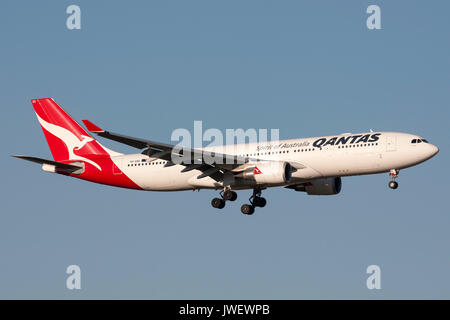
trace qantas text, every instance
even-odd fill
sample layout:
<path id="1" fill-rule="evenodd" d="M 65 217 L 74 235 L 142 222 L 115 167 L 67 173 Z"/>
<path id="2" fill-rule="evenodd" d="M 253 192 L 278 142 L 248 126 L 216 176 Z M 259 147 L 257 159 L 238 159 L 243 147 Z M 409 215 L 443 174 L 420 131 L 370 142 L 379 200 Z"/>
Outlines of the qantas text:
<path id="1" fill-rule="evenodd" d="M 348 144 L 361 143 L 368 143 L 375 142 L 379 140 L 380 133 L 373 133 L 375 134 L 357 135 L 347 136 L 333 137 L 327 140 L 326 138 L 320 138 L 313 142 L 313 146 L 319 148 L 324 147 L 328 145 L 340 145 L 340 144 L 344 145 L 348 143 Z"/>

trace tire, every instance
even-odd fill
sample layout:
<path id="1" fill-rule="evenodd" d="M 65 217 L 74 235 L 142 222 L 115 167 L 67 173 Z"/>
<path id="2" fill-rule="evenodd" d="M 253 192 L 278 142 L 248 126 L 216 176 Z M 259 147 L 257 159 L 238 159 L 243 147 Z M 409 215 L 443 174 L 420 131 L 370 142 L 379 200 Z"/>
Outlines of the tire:
<path id="1" fill-rule="evenodd" d="M 398 188 L 398 183 L 395 181 L 390 181 L 388 185 L 389 185 L 389 188 L 394 189 L 394 190 Z"/>
<path id="2" fill-rule="evenodd" d="M 241 206 L 241 212 L 246 215 L 252 215 L 254 212 L 254 208 L 253 206 L 248 204 L 245 204 Z"/>
<path id="3" fill-rule="evenodd" d="M 253 204 L 258 207 L 262 207 L 261 208 L 266 206 L 267 202 L 265 198 L 261 197 L 255 197 L 253 201 Z"/>
<path id="4" fill-rule="evenodd" d="M 226 190 L 223 194 L 223 199 L 226 200 L 235 201 L 237 198 L 237 193 L 233 191 L 229 190 Z"/>
<path id="5" fill-rule="evenodd" d="M 217 198 L 213 198 L 211 202 L 211 205 L 215 208 L 220 209 L 224 208 L 225 204 L 225 201 L 223 199 Z"/>

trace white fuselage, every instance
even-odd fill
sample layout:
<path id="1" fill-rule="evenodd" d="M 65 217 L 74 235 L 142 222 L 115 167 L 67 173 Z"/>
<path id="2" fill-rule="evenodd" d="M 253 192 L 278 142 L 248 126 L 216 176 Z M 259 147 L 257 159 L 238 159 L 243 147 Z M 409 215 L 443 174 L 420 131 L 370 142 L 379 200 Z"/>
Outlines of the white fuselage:
<path id="1" fill-rule="evenodd" d="M 392 169 L 403 169 L 420 163 L 434 156 L 438 151 L 437 147 L 429 143 L 412 143 L 412 139 L 420 139 L 417 135 L 395 132 L 368 132 L 370 133 L 350 134 L 300 139 L 210 147 L 202 149 L 225 154 L 236 155 L 264 160 L 275 160 L 299 164 L 302 168 L 292 173 L 292 177 L 289 183 L 281 184 L 264 185 L 264 187 L 302 183 L 321 178 L 370 174 L 386 172 Z M 224 187 L 223 182 L 217 182 L 212 177 L 202 175 L 202 171 L 196 169 L 184 172 L 185 166 L 181 165 L 173 165 L 167 166 L 167 161 L 153 158 L 143 154 L 131 154 L 112 157 L 113 161 L 119 169 L 144 190 L 165 191 L 170 191 L 207 188 L 214 189 L 220 189 Z M 244 189 L 253 188 L 255 184 L 235 183 L 232 179 L 230 186 L 235 189 Z"/>

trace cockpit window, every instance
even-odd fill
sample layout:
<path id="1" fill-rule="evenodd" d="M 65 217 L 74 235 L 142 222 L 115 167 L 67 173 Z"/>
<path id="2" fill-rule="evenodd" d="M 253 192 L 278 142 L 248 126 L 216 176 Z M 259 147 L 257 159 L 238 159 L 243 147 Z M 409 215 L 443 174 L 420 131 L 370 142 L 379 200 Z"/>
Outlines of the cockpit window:
<path id="1" fill-rule="evenodd" d="M 422 143 L 422 142 L 426 143 L 430 143 L 425 139 L 415 139 L 411 140 L 412 145 L 413 144 L 418 143 Z"/>

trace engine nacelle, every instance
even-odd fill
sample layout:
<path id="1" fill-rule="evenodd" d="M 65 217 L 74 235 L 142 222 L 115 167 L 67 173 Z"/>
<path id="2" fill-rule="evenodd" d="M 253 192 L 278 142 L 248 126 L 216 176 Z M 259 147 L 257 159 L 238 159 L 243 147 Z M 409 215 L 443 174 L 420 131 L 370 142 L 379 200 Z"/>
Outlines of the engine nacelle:
<path id="1" fill-rule="evenodd" d="M 340 177 L 335 177 L 331 178 L 327 178 L 317 179 L 305 184 L 297 185 L 290 187 L 297 191 L 301 191 L 305 192 L 309 195 L 331 195 L 338 194 L 341 190 L 342 182 Z"/>
<path id="2" fill-rule="evenodd" d="M 286 162 L 266 162 L 262 163 L 259 163 L 254 166 L 246 168 L 244 171 L 236 175 L 237 178 L 241 178 L 247 180 L 251 180 L 258 184 L 281 184 L 289 182 L 291 178 L 292 174 L 292 168 L 290 164 Z"/>

